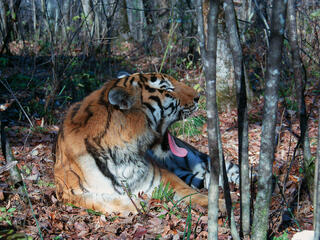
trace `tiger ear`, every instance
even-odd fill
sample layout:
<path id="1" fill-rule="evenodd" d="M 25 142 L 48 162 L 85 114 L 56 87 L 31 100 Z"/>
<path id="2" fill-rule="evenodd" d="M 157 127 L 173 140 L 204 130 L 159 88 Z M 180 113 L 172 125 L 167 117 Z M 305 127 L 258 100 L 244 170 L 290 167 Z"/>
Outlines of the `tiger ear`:
<path id="1" fill-rule="evenodd" d="M 108 99 L 111 105 L 117 106 L 121 109 L 126 110 L 126 109 L 130 109 L 134 103 L 134 96 L 131 94 L 125 89 L 121 87 L 115 87 L 111 89 L 108 94 Z"/>

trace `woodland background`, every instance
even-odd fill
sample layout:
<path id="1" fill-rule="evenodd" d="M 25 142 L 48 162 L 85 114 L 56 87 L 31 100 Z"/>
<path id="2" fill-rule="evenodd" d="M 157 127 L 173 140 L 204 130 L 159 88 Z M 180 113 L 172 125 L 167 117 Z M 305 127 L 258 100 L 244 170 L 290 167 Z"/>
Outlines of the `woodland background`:
<path id="1" fill-rule="evenodd" d="M 177 208 L 168 202 L 163 194 L 155 194 L 152 199 L 145 199 L 149 212 L 144 215 L 133 215 L 126 218 L 113 213 L 109 215 L 59 204 L 54 194 L 52 146 L 60 123 L 68 106 L 96 89 L 106 81 L 115 77 L 119 71 L 138 72 L 164 72 L 195 87 L 201 94 L 200 109 L 195 116 L 183 122 L 176 123 L 171 130 L 176 135 L 195 146 L 199 150 L 208 153 L 208 141 L 205 90 L 206 86 L 199 44 L 198 25 L 196 1 L 192 0 L 157 1 L 129 0 L 0 0 L 0 95 L 2 140 L 6 134 L 9 146 L 1 145 L 7 154 L 12 151 L 13 163 L 0 154 L 0 238 L 51 239 L 77 238 L 90 239 L 147 239 L 151 238 L 176 239 L 206 239 L 208 232 L 208 218 L 206 210 L 182 205 Z M 295 232 L 313 229 L 313 187 L 319 119 L 320 37 L 320 0 L 290 1 L 293 5 L 297 33 L 298 57 L 302 62 L 299 80 L 295 74 L 295 52 L 290 41 L 291 32 L 287 22 L 280 65 L 279 97 L 277 115 L 275 160 L 273 164 L 272 193 L 269 215 L 268 239 L 289 239 Z M 270 33 L 273 2 L 265 0 L 235 0 L 234 4 L 243 59 L 247 102 L 248 137 L 249 141 L 248 159 L 254 173 L 258 170 L 268 54 L 270 47 Z M 218 14 L 217 69 L 217 96 L 223 152 L 226 159 L 238 163 L 239 153 L 237 99 L 232 52 L 230 45 L 230 32 L 226 23 L 226 11 L 221 4 Z M 236 225 L 240 229 L 240 186 L 230 185 Z M 219 239 L 230 239 L 227 213 L 220 212 L 218 220 L 219 228 Z M 251 209 L 249 216 L 253 217 L 254 197 L 258 189 L 252 179 L 251 186 Z M 12 172 L 17 167 L 21 173 L 23 181 L 12 178 Z M 301 102 L 305 102 L 305 115 L 301 115 Z M 308 135 L 307 148 L 302 135 Z M 301 134 L 303 128 L 307 134 Z M 223 198 L 222 189 L 219 196 Z"/>

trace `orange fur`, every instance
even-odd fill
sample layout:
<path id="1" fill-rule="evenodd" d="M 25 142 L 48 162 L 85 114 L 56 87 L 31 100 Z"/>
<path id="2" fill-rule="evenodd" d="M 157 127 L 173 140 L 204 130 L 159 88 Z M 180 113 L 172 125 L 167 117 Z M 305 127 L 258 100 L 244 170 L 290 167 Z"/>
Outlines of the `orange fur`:
<path id="1" fill-rule="evenodd" d="M 164 169 L 159 168 L 152 160 L 147 158 L 143 155 L 146 150 L 153 147 L 159 147 L 167 127 L 165 123 L 172 115 L 159 118 L 160 111 L 147 115 L 149 103 L 149 110 L 158 106 L 156 101 L 161 101 L 161 105 L 170 103 L 166 97 L 178 100 L 179 106 L 186 110 L 193 108 L 195 104 L 194 100 L 197 96 L 196 90 L 164 74 L 151 74 L 134 74 L 128 77 L 107 82 L 103 87 L 93 92 L 82 101 L 73 105 L 69 110 L 59 132 L 55 149 L 56 159 L 54 170 L 57 197 L 64 202 L 103 212 L 118 212 L 125 213 L 137 211 L 134 207 L 122 186 L 127 184 L 130 191 L 136 195 L 140 190 L 150 195 L 154 187 L 158 186 L 161 181 L 165 183 L 169 182 L 179 198 L 196 193 L 196 191 L 190 187 L 175 175 Z M 200 194 L 192 195 L 192 202 L 206 207 L 208 203 L 207 196 Z M 123 89 L 127 97 L 120 101 L 117 97 L 113 99 L 110 91 L 114 89 L 118 97 Z M 153 118 L 159 119 L 157 127 L 152 127 Z M 163 87 L 162 79 L 168 86 Z M 112 101 L 116 101 L 119 105 L 113 105 Z M 163 106 L 162 113 L 168 111 Z"/>

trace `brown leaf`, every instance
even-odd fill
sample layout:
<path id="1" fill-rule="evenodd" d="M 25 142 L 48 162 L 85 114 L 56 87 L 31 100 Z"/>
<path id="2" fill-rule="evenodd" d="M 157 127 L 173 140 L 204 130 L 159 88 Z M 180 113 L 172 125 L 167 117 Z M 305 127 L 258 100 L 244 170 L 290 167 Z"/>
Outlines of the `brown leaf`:
<path id="1" fill-rule="evenodd" d="M 84 222 L 75 222 L 74 224 L 74 228 L 77 230 L 82 232 L 83 231 L 87 231 L 88 229 L 87 223 L 86 225 Z"/>
<path id="2" fill-rule="evenodd" d="M 147 233 L 147 229 L 141 226 L 139 226 L 136 230 L 133 236 L 135 238 L 140 238 L 146 234 Z"/>

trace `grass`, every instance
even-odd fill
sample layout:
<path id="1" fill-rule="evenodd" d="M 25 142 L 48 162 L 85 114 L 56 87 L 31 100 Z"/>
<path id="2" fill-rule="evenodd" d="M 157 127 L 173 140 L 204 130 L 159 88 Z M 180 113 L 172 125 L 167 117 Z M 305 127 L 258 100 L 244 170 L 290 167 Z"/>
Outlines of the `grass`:
<path id="1" fill-rule="evenodd" d="M 0 222 L 4 222 L 10 225 L 11 227 L 12 225 L 11 219 L 13 216 L 13 212 L 17 211 L 16 210 L 16 208 L 12 208 L 6 209 L 6 207 L 0 207 Z"/>
<path id="2" fill-rule="evenodd" d="M 165 186 L 163 182 L 160 182 L 159 186 L 154 189 L 152 193 L 152 198 L 155 199 L 162 201 L 166 200 L 167 202 L 172 201 L 173 197 L 174 197 L 174 193 L 173 188 L 170 187 L 170 183 L 168 182 Z"/>
<path id="3" fill-rule="evenodd" d="M 189 136 L 195 136 L 201 134 L 202 132 L 203 125 L 206 123 L 206 117 L 199 115 L 200 116 L 191 117 L 187 119 L 180 121 L 176 122 L 171 126 L 170 131 L 171 132 L 176 136 L 186 135 Z"/>

